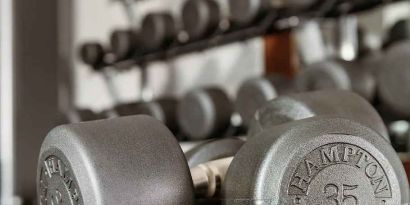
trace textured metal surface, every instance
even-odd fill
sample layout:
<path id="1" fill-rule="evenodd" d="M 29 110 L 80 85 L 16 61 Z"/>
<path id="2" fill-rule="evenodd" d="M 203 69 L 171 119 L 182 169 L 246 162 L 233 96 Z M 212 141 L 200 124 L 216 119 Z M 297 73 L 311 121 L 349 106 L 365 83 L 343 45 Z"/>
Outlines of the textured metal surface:
<path id="1" fill-rule="evenodd" d="M 184 29 L 187 33 L 190 40 L 198 39 L 202 37 L 210 34 L 214 32 L 218 28 L 220 20 L 222 19 L 222 12 L 218 4 L 215 0 L 190 0 L 185 2 L 182 11 L 182 18 Z"/>
<path id="2" fill-rule="evenodd" d="M 390 141 L 386 127 L 383 121 L 377 112 L 367 101 L 356 94 L 346 91 L 333 90 L 335 91 L 318 91 L 291 95 L 279 97 L 271 101 L 258 111 L 251 125 L 249 132 L 249 137 L 269 127 L 292 121 L 319 116 L 333 116 L 340 117 L 352 120 L 373 129 L 381 135 L 388 141 Z"/>
<path id="3" fill-rule="evenodd" d="M 224 132 L 229 128 L 231 116 L 233 112 L 233 106 L 228 96 L 223 91 L 218 88 L 206 88 L 194 90 L 189 93 L 180 101 L 178 109 L 178 119 L 181 129 L 187 136 L 189 138 L 193 140 L 202 140 L 217 136 L 223 136 Z"/>
<path id="4" fill-rule="evenodd" d="M 193 204 L 193 185 L 185 158 L 177 142 L 170 131 L 158 121 L 148 116 L 135 116 L 121 118 L 61 126 L 54 129 L 47 136 L 42 146 L 38 166 L 37 181 L 38 197 L 44 194 L 61 193 L 56 195 L 66 196 L 73 193 L 78 193 L 83 203 L 87 205 L 124 204 Z M 48 177 L 46 191 L 42 185 L 41 177 Z M 50 158 L 57 163 L 59 158 L 64 164 L 49 163 Z M 70 200 L 59 202 L 63 204 L 73 204 Z M 71 187 L 80 187 L 77 189 L 70 189 L 69 182 L 73 183 Z M 49 178 L 50 168 L 53 175 Z M 58 189 L 64 185 L 67 189 Z M 56 173 L 57 170 L 66 170 Z M 66 179 L 62 176 L 71 176 Z"/>
<path id="5" fill-rule="evenodd" d="M 404 169 L 399 158 L 389 143 L 373 130 L 349 120 L 329 117 L 315 117 L 307 119 L 291 122 L 267 129 L 255 136 L 258 140 L 249 140 L 236 155 L 228 171 L 223 189 L 224 201 L 226 205 L 235 204 L 321 204 L 325 205 L 338 203 L 365 204 L 409 204 L 409 187 Z"/>
<path id="6" fill-rule="evenodd" d="M 410 41 L 405 41 L 392 47 L 392 48 L 388 50 L 384 59 L 383 68 L 379 69 L 377 77 L 378 89 L 378 93 L 383 104 L 390 111 L 399 118 L 410 118 L 410 89 L 406 89 L 410 86 Z"/>
<path id="7" fill-rule="evenodd" d="M 193 167 L 206 162 L 233 156 L 235 155 L 245 142 L 238 138 L 227 138 L 225 139 L 218 139 L 203 143 L 195 147 L 189 151 L 185 153 L 189 166 Z"/>
<path id="8" fill-rule="evenodd" d="M 237 93 L 235 104 L 236 111 L 241 115 L 242 121 L 245 126 L 249 126 L 250 121 L 252 120 L 254 115 L 257 110 L 269 101 L 280 95 L 290 93 L 294 91 L 293 81 L 283 76 L 276 75 L 274 76 L 270 76 L 258 78 L 251 79 L 246 81 L 239 89 Z"/>

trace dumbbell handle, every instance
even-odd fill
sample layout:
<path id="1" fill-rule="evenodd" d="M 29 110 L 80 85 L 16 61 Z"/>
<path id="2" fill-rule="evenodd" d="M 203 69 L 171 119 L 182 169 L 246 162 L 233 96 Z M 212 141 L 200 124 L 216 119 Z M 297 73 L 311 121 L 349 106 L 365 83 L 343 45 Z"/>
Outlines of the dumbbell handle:
<path id="1" fill-rule="evenodd" d="M 220 191 L 222 183 L 224 180 L 228 169 L 234 157 L 230 157 L 226 158 L 208 162 L 197 166 L 191 169 L 191 174 L 195 190 L 196 197 L 203 198 L 211 198 L 216 195 Z"/>

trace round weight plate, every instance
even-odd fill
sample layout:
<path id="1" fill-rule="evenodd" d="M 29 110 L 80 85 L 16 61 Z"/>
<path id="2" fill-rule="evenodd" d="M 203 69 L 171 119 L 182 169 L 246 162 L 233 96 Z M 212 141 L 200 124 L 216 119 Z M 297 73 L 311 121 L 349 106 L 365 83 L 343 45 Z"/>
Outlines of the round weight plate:
<path id="1" fill-rule="evenodd" d="M 235 105 L 236 111 L 241 115 L 242 121 L 245 126 L 249 126 L 249 124 L 257 110 L 269 101 L 273 99 L 279 95 L 271 81 L 265 78 L 258 78 L 252 79 L 247 81 L 240 87 L 235 101 Z"/>
<path id="2" fill-rule="evenodd" d="M 333 62 L 328 61 L 326 62 L 322 62 L 313 64 L 302 71 L 302 73 L 298 76 L 296 84 L 299 91 L 308 91 L 323 90 L 334 89 L 351 90 L 351 82 L 347 72 L 339 65 Z"/>
<path id="3" fill-rule="evenodd" d="M 410 42 L 408 41 L 396 45 L 388 51 L 384 60 L 383 68 L 379 70 L 377 78 L 378 78 L 378 93 L 383 104 L 391 111 L 399 117 L 410 118 L 410 89 L 406 89 L 410 87 Z"/>
<path id="4" fill-rule="evenodd" d="M 182 17 L 184 29 L 189 36 L 190 40 L 198 39 L 212 33 L 218 28 L 221 17 L 221 12 L 217 3 L 215 0 L 189 0 L 184 3 L 182 13 Z"/>
<path id="5" fill-rule="evenodd" d="M 180 101 L 178 109 L 178 121 L 183 132 L 192 140 L 204 140 L 216 136 L 222 136 L 229 126 L 231 117 L 233 112 L 232 108 L 233 106 L 228 96 L 221 90 L 217 88 L 208 88 L 202 89 L 195 90 L 189 93 Z"/>
<path id="6" fill-rule="evenodd" d="M 189 167 L 194 167 L 200 164 L 215 160 L 234 156 L 242 146 L 245 142 L 238 138 L 227 138 L 225 139 L 212 140 L 199 145 L 188 151 L 185 155 L 187 159 Z"/>
<path id="7" fill-rule="evenodd" d="M 232 22 L 236 24 L 241 26 L 245 26 L 253 22 L 265 14 L 270 7 L 270 1 L 268 0 L 229 0 L 230 13 Z"/>
<path id="8" fill-rule="evenodd" d="M 269 204 L 273 205 L 286 204 L 366 204 L 370 205 L 377 204 L 409 204 L 409 187 L 406 174 L 399 158 L 391 146 L 378 134 L 372 130 L 348 120 L 327 117 L 319 118 L 315 117 L 308 119 L 292 122 L 265 130 L 247 142 L 235 156 L 228 170 L 224 186 L 225 204 Z"/>
<path id="9" fill-rule="evenodd" d="M 187 163 L 181 149 L 170 131 L 158 121 L 148 116 L 135 116 L 60 126 L 54 129 L 49 133 L 42 145 L 38 164 L 37 185 L 39 204 L 83 204 L 87 205 L 96 204 L 116 204 L 120 205 L 131 204 L 193 204 L 194 196 L 192 181 Z"/>
<path id="10" fill-rule="evenodd" d="M 94 67 L 100 66 L 103 62 L 105 52 L 101 44 L 97 43 L 87 43 L 83 45 L 82 44 L 80 51 L 80 55 L 83 62 Z"/>
<path id="11" fill-rule="evenodd" d="M 281 96 L 271 101 L 257 111 L 249 129 L 249 136 L 253 136 L 269 127 L 289 122 L 308 118 L 316 116 L 333 116 L 340 117 L 352 120 L 370 128 L 374 130 L 384 137 L 388 142 L 390 140 L 386 126 L 378 113 L 366 100 L 355 94 L 347 91 L 336 90 L 334 91 L 319 91 L 295 94 L 286 96 Z"/>
<path id="12" fill-rule="evenodd" d="M 134 31 L 130 30 L 116 30 L 111 33 L 110 41 L 111 49 L 117 60 L 123 60 L 131 56 L 136 50 L 137 39 L 136 35 L 137 35 Z"/>
<path id="13" fill-rule="evenodd" d="M 147 51 L 158 49 L 170 43 L 175 38 L 177 33 L 174 20 L 171 14 L 164 13 L 153 13 L 145 16 L 143 20 L 138 42 L 141 47 Z"/>

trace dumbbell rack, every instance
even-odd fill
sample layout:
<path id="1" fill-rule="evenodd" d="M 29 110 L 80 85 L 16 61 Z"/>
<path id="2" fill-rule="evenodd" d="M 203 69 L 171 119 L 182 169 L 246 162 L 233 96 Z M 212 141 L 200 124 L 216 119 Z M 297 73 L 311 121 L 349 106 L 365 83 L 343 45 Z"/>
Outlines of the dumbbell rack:
<path id="1" fill-rule="evenodd" d="M 269 13 L 261 22 L 257 22 L 247 27 L 235 29 L 225 32 L 218 32 L 208 37 L 195 41 L 183 43 L 176 42 L 164 49 L 163 48 L 148 52 L 140 52 L 134 55 L 132 58 L 115 62 L 105 62 L 102 67 L 109 66 L 113 66 L 117 68 L 129 68 L 133 65 L 139 65 L 144 66 L 151 62 L 162 61 L 186 54 L 200 51 L 236 42 L 241 41 L 268 34 L 273 33 L 292 28 L 300 24 L 304 17 L 329 17 L 333 18 L 374 8 L 383 4 L 400 1 L 402 0 L 373 0 L 369 2 L 365 2 L 358 5 L 354 8 L 347 6 L 345 1 L 331 0 L 333 1 L 324 1 L 317 4 L 320 7 L 314 11 L 303 11 L 285 16 L 280 16 L 276 13 Z M 122 1 L 125 10 L 128 15 L 129 20 L 132 21 L 132 16 L 135 16 L 130 9 L 131 4 L 126 1 Z M 100 68 L 96 68 L 98 71 Z"/>

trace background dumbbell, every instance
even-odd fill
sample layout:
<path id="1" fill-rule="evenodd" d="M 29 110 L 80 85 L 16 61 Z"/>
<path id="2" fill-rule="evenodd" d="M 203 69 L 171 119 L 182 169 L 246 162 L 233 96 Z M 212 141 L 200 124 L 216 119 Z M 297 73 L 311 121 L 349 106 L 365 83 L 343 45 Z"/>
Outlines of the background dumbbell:
<path id="1" fill-rule="evenodd" d="M 102 66 L 104 66 L 104 57 L 106 53 L 105 49 L 104 48 L 101 44 L 94 42 L 89 42 L 83 44 L 80 49 L 80 56 L 83 62 L 90 66 L 94 68 L 98 68 Z"/>
<path id="2" fill-rule="evenodd" d="M 261 130 L 266 129 L 266 126 L 275 126 L 284 123 L 309 118 L 316 116 L 335 116 L 349 119 L 362 124 L 377 132 L 387 140 L 390 142 L 390 140 L 387 129 L 382 119 L 374 108 L 365 100 L 361 97 L 351 92 L 339 90 L 335 90 L 333 91 L 319 91 L 304 93 L 292 94 L 276 98 L 259 109 L 254 116 L 250 126 L 248 135 L 253 136 Z"/>
<path id="3" fill-rule="evenodd" d="M 159 120 L 165 124 L 173 133 L 178 134 L 179 128 L 177 121 L 177 113 L 176 113 L 178 105 L 178 100 L 174 98 L 170 97 L 165 97 L 153 101 L 147 102 L 142 102 L 123 104 L 117 105 L 114 109 L 119 116 L 140 115 L 142 114 L 151 116 Z"/>
<path id="4" fill-rule="evenodd" d="M 331 193 L 324 192 L 347 186 L 355 191 L 355 199 L 359 202 L 367 202 L 374 204 L 385 202 L 395 204 L 409 203 L 408 184 L 402 165 L 391 147 L 380 135 L 368 128 L 352 121 L 333 117 L 318 117 L 286 123 L 276 127 L 271 127 L 260 132 L 243 146 L 233 159 L 227 158 L 202 164 L 189 170 L 178 144 L 172 135 L 160 122 L 148 117 L 135 116 L 110 120 L 62 126 L 52 130 L 43 143 L 38 169 L 38 187 L 39 201 L 53 200 L 54 192 L 69 182 L 72 189 L 62 189 L 62 201 L 74 200 L 83 204 L 93 204 L 97 201 L 103 203 L 127 204 L 132 203 L 157 204 L 193 204 L 194 192 L 197 196 L 211 197 L 218 193 L 219 184 L 216 180 L 220 180 L 224 183 L 221 198 L 226 204 L 237 204 L 246 201 L 255 204 L 265 203 L 280 204 L 297 201 L 310 203 L 328 204 L 332 202 Z M 153 190 L 162 189 L 162 195 L 153 197 Z M 85 168 L 90 163 L 99 165 L 97 169 Z"/>
<path id="5" fill-rule="evenodd" d="M 138 52 L 138 48 L 142 49 L 141 48 L 141 45 L 139 48 L 138 41 L 138 32 L 132 29 L 117 29 L 112 32 L 110 38 L 110 43 L 111 51 L 114 55 L 116 61 L 124 60 L 130 58 L 136 53 Z"/>
<path id="6" fill-rule="evenodd" d="M 281 9 L 282 10 L 298 10 L 307 8 L 313 5 L 318 1 L 314 0 L 299 1 L 297 0 L 286 0 L 282 1 L 274 0 L 275 1 L 267 0 L 229 0 L 230 9 L 231 17 L 232 22 L 237 25 L 244 26 L 248 25 L 266 16 L 270 12 L 275 12 L 279 13 Z"/>
<path id="7" fill-rule="evenodd" d="M 244 82 L 239 89 L 237 93 L 235 103 L 235 107 L 236 111 L 240 114 L 243 123 L 245 127 L 248 127 L 250 122 L 254 115 L 257 110 L 269 101 L 280 95 L 288 94 L 296 91 L 293 80 L 287 77 L 280 75 L 272 75 L 268 76 L 250 79 Z"/>
<path id="8" fill-rule="evenodd" d="M 376 81 L 373 75 L 368 70 L 361 68 L 359 64 L 356 64 L 352 62 L 334 61 L 324 61 L 322 62 L 314 63 L 303 70 L 297 78 L 297 87 L 299 91 L 330 90 L 328 89 L 351 90 L 359 94 L 363 97 L 371 101 L 373 100 L 376 88 Z"/>
<path id="9" fill-rule="evenodd" d="M 218 3 L 214 0 L 189 0 L 184 3 L 182 10 L 182 18 L 184 30 L 188 35 L 190 40 L 194 40 L 202 38 L 215 32 L 219 28 L 219 24 L 222 19 L 222 11 Z"/>
<path id="10" fill-rule="evenodd" d="M 231 119 L 233 112 L 233 106 L 231 101 L 224 91 L 215 87 L 209 87 L 194 90 L 185 95 L 181 100 L 178 107 L 178 121 L 182 132 L 191 140 L 203 140 L 222 136 L 226 134 L 231 125 Z"/>
<path id="11" fill-rule="evenodd" d="M 175 42 L 177 37 L 178 31 L 174 17 L 168 13 L 150 13 L 143 18 L 141 28 L 138 35 L 138 44 L 142 50 L 146 51 L 150 51 L 163 48 L 169 46 L 173 42 Z"/>
<path id="12" fill-rule="evenodd" d="M 410 78 L 410 68 L 409 70 L 410 62 L 409 58 L 410 56 L 409 41 L 404 41 L 393 46 L 387 51 L 383 60 L 382 68 L 379 69 L 377 74 L 378 94 L 379 97 L 384 110 L 386 120 L 409 119 L 410 115 L 410 92 L 409 88 Z"/>

